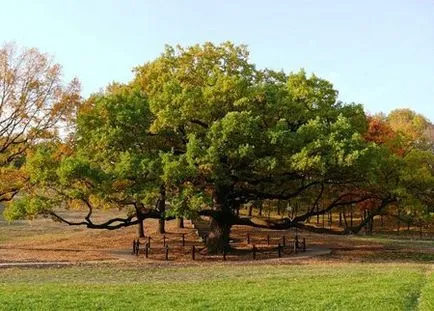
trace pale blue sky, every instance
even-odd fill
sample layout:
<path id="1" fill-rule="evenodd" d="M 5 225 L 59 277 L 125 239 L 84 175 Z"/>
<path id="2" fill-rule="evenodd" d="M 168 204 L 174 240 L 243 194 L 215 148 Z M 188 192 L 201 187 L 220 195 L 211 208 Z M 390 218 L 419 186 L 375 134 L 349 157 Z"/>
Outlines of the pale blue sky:
<path id="1" fill-rule="evenodd" d="M 187 45 L 209 41 L 217 43 L 228 40 L 247 44 L 251 52 L 251 58 L 258 66 L 295 71 L 303 68 L 331 81 L 340 92 L 342 101 L 362 103 L 369 112 L 387 111 L 400 107 L 407 107 L 422 113 L 434 122 L 434 0 L 381 0 L 347 1 L 343 0 L 243 1 L 171 1 L 119 0 L 115 1 L 69 0 L 0 0 L 0 42 L 13 41 L 20 45 L 36 47 L 53 55 L 57 61 L 63 65 L 66 77 L 77 76 L 82 83 L 84 96 L 105 87 L 111 81 L 127 82 L 132 77 L 131 68 L 154 58 L 161 53 L 165 43 Z"/>

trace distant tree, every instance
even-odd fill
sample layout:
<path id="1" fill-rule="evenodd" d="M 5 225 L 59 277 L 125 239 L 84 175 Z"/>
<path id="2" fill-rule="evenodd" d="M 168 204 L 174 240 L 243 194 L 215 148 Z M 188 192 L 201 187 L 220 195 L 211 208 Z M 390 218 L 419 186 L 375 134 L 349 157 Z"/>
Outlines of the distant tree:
<path id="1" fill-rule="evenodd" d="M 380 145 L 386 144 L 396 139 L 397 135 L 396 133 L 387 122 L 386 120 L 373 116 L 368 118 L 368 127 L 366 132 L 364 136 L 366 140 L 373 142 Z"/>
<path id="2" fill-rule="evenodd" d="M 413 111 L 409 109 L 397 109 L 392 111 L 391 111 L 387 117 L 387 121 L 392 130 L 397 133 L 401 136 L 403 140 L 403 144 L 407 151 L 408 151 L 415 147 L 421 147 L 427 144 L 428 140 L 426 133 L 430 126 L 429 121 L 424 116 Z"/>
<path id="3" fill-rule="evenodd" d="M 425 117 L 408 109 L 398 109 L 393 111 L 387 116 L 375 116 L 369 118 L 368 130 L 364 136 L 366 140 L 372 142 L 384 149 L 383 155 L 379 154 L 377 158 L 381 157 L 384 163 L 377 167 L 377 174 L 372 176 L 369 180 L 377 179 L 380 187 L 376 190 L 380 193 L 389 193 L 390 197 L 394 198 L 393 206 L 397 217 L 409 223 L 414 223 L 431 220 L 433 202 L 427 198 L 432 198 L 432 189 L 434 189 L 432 165 L 432 143 L 428 134 L 431 125 Z M 363 212 L 367 212 L 374 215 L 379 213 L 379 207 L 383 214 L 386 210 L 376 198 L 357 204 Z"/>
<path id="4" fill-rule="evenodd" d="M 51 138 L 57 135 L 59 128 L 73 113 L 80 99 L 79 92 L 79 84 L 77 80 L 73 80 L 67 86 L 62 83 L 61 67 L 46 55 L 41 53 L 36 49 L 20 49 L 13 44 L 5 44 L 0 49 L 0 201 L 10 200 L 19 190 L 27 176 L 18 170 L 24 160 L 25 153 L 33 144 L 42 140 Z"/>
<path id="5" fill-rule="evenodd" d="M 407 214 L 420 221 L 425 222 L 429 222 L 434 220 L 434 153 L 430 150 L 422 150 L 414 149 L 404 159 L 405 163 L 402 167 L 402 180 L 400 186 L 400 193 L 401 202 L 404 207 Z"/>

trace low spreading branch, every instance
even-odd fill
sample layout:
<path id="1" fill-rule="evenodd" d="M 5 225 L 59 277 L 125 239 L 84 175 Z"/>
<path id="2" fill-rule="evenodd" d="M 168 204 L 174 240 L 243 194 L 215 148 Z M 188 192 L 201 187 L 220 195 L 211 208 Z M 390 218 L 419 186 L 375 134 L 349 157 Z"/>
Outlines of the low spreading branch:
<path id="1" fill-rule="evenodd" d="M 6 202 L 10 201 L 19 193 L 19 189 L 13 189 L 4 193 L 0 193 L 0 203 L 2 202 Z"/>
<path id="2" fill-rule="evenodd" d="M 88 213 L 84 221 L 74 222 L 67 219 L 52 211 L 48 214 L 55 219 L 61 222 L 71 226 L 85 226 L 90 229 L 99 229 L 114 230 L 135 225 L 141 221 L 137 217 L 137 215 L 132 215 L 125 218 L 117 217 L 108 220 L 102 223 L 94 223 L 91 219 L 91 212 Z M 150 210 L 140 211 L 140 219 L 159 219 L 161 215 L 158 211 L 153 210 L 149 209 Z M 92 210 L 90 207 L 90 211 Z"/>

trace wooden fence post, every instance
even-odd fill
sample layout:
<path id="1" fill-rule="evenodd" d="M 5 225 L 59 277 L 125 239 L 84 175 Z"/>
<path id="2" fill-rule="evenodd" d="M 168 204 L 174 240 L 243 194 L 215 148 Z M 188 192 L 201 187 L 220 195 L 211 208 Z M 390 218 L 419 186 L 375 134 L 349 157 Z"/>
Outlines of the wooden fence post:
<path id="1" fill-rule="evenodd" d="M 226 248 L 224 248 L 223 251 L 223 260 L 226 261 Z"/>
<path id="2" fill-rule="evenodd" d="M 145 258 L 148 258 L 149 256 L 149 244 L 146 244 L 145 247 Z"/>
<path id="3" fill-rule="evenodd" d="M 185 244 L 185 235 L 183 232 L 182 237 L 182 245 L 184 248 Z"/>
<path id="4" fill-rule="evenodd" d="M 420 239 L 423 239 L 423 226 L 424 225 L 420 224 L 419 229 L 419 235 Z"/>
<path id="5" fill-rule="evenodd" d="M 192 259 L 194 262 L 195 258 L 195 245 L 193 245 L 192 248 L 192 254 L 191 252 L 192 256 Z"/>
<path id="6" fill-rule="evenodd" d="M 293 250 L 294 248 L 294 253 L 297 253 L 297 244 L 295 240 L 294 242 L 294 246 Z"/>
<path id="7" fill-rule="evenodd" d="M 271 235 L 267 234 L 267 245 L 270 245 L 270 236 Z"/>
<path id="8" fill-rule="evenodd" d="M 140 242 L 141 241 L 137 240 L 136 247 L 136 256 L 140 255 L 139 254 L 140 246 Z"/>
<path id="9" fill-rule="evenodd" d="M 163 247 L 166 247 L 166 235 L 163 235 Z"/>
<path id="10" fill-rule="evenodd" d="M 253 253 L 253 260 L 257 259 L 256 258 L 256 247 L 254 244 L 252 249 Z"/>
<path id="11" fill-rule="evenodd" d="M 151 246 L 151 238 L 152 237 L 148 236 L 148 244 L 150 248 Z"/>
<path id="12" fill-rule="evenodd" d="M 250 235 L 251 234 L 247 233 L 247 244 L 250 244 Z"/>
<path id="13" fill-rule="evenodd" d="M 284 248 L 286 245 L 286 237 L 284 236 L 282 238 L 282 242 Z"/>
<path id="14" fill-rule="evenodd" d="M 167 244 L 165 247 L 165 260 L 167 261 L 169 258 L 169 248 Z"/>
<path id="15" fill-rule="evenodd" d="M 136 252 L 135 250 L 136 246 L 136 240 L 133 240 L 132 254 L 134 255 Z"/>
<path id="16" fill-rule="evenodd" d="M 306 250 L 306 240 L 307 239 L 303 238 L 303 252 L 307 251 Z"/>
<path id="17" fill-rule="evenodd" d="M 278 249 L 278 256 L 280 259 L 282 255 L 281 252 L 281 245 L 279 242 L 278 246 L 277 251 Z"/>
<path id="18" fill-rule="evenodd" d="M 329 213 L 329 228 L 331 229 L 332 228 L 333 220 L 333 216 L 331 210 Z"/>

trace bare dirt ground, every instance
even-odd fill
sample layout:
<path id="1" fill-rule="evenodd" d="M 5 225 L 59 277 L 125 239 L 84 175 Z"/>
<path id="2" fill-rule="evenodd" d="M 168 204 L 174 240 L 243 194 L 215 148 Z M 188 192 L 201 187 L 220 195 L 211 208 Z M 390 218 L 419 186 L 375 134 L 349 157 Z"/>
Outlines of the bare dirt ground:
<path id="1" fill-rule="evenodd" d="M 135 263 L 139 264 L 164 261 L 165 253 L 163 245 L 164 236 L 157 232 L 158 225 L 157 220 L 145 220 L 146 235 L 151 237 L 151 252 L 147 260 L 142 253 L 138 258 L 131 254 L 132 242 L 136 237 L 136 226 L 112 231 L 91 230 L 84 227 L 76 227 L 54 222 L 50 219 L 38 219 L 31 221 L 20 221 L 9 224 L 0 218 L 0 263 L 72 262 L 73 263 L 110 261 Z M 373 262 L 385 261 L 422 262 L 434 263 L 434 240 L 427 238 L 421 240 L 389 236 L 351 236 L 321 235 L 298 230 L 298 236 L 306 239 L 308 252 L 304 254 L 284 254 L 282 259 L 277 259 L 276 245 L 285 237 L 287 243 L 295 237 L 295 230 L 276 231 L 240 226 L 234 226 L 231 233 L 232 245 L 235 250 L 227 255 L 227 262 L 244 262 L 252 260 L 252 245 L 267 251 L 258 253 L 256 260 L 267 259 L 278 262 L 289 259 L 298 258 L 311 261 L 356 262 L 366 261 Z M 197 248 L 196 262 L 223 261 L 221 256 L 207 256 L 203 243 L 197 235 L 190 221 L 185 221 L 185 229 L 177 228 L 176 221 L 167 221 L 165 238 L 169 249 L 169 262 L 179 264 L 191 262 L 191 249 L 194 244 Z M 96 215 L 96 221 L 119 214 L 117 211 L 106 211 Z M 83 212 L 68 211 L 68 217 L 78 219 L 83 216 Z M 185 238 L 185 247 L 182 247 L 182 233 Z M 246 244 L 248 233 L 250 237 L 250 244 Z M 309 254 L 314 255 L 323 255 L 310 258 Z M 266 242 L 269 234 L 270 245 Z M 143 244 L 148 240 L 142 239 Z"/>

